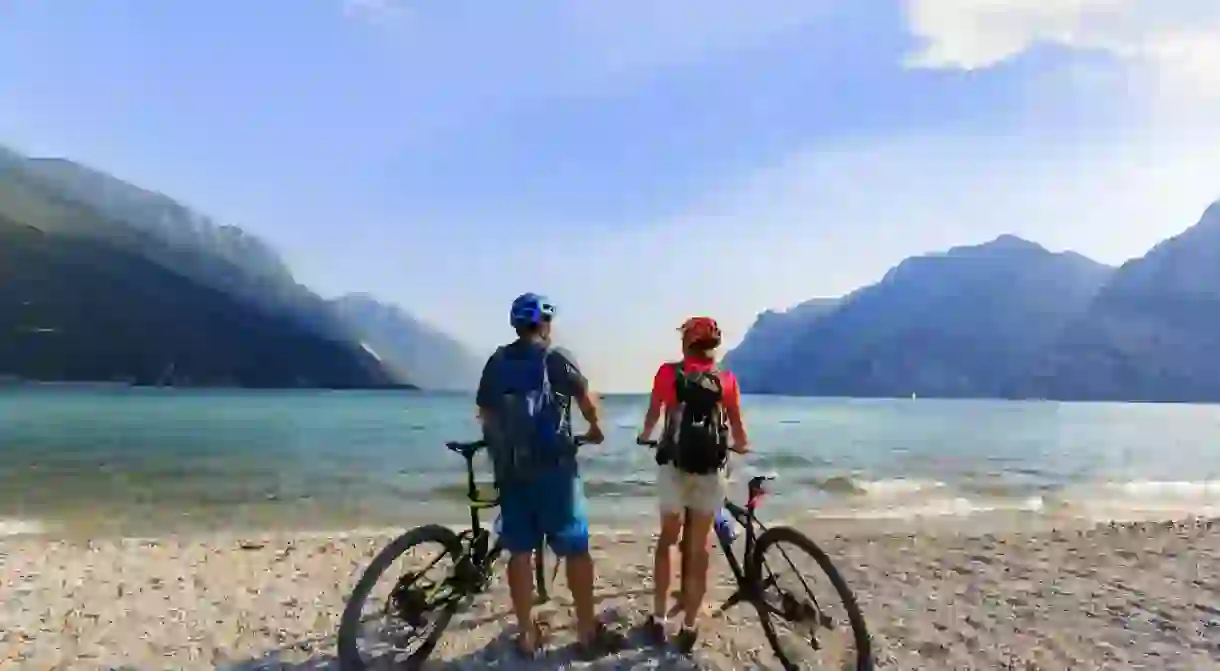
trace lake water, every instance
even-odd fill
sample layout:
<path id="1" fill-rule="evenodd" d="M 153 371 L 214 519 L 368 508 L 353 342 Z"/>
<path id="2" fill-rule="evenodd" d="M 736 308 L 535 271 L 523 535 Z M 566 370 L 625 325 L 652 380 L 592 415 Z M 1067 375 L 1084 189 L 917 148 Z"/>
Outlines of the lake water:
<path id="1" fill-rule="evenodd" d="M 461 522 L 464 482 L 462 459 L 444 449 L 443 441 L 476 437 L 472 397 L 411 392 L 290 392 L 11 388 L 0 391 L 0 535 L 43 532 L 138 535 L 224 529 L 331 529 L 400 527 L 424 521 Z M 805 513 L 836 519 L 885 520 L 898 524 L 999 515 L 1037 519 L 1142 519 L 1190 514 L 1220 515 L 1220 407 L 987 401 L 859 400 L 746 397 L 746 415 L 756 453 L 738 463 L 737 472 L 775 472 L 781 477 L 767 506 L 770 515 Z M 643 396 L 606 397 L 607 444 L 582 448 L 581 462 L 595 522 L 616 525 L 653 519 L 652 453 L 632 443 L 646 400 Z M 743 493 L 742 478 L 735 478 L 734 495 Z"/>

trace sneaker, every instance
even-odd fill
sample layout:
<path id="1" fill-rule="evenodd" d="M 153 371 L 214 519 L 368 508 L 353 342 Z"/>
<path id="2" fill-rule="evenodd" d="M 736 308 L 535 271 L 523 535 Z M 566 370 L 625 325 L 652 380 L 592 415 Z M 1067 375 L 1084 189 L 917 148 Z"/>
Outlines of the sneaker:
<path id="1" fill-rule="evenodd" d="M 683 626 L 680 631 L 677 637 L 677 644 L 679 649 L 682 654 L 689 655 L 693 650 L 698 639 L 698 633 L 697 629 L 691 627 Z"/>

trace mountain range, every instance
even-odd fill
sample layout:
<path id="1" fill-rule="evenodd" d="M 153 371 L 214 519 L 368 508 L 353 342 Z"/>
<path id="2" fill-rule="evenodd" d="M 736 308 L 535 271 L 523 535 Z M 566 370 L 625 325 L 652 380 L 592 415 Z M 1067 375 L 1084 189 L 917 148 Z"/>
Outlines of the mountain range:
<path id="1" fill-rule="evenodd" d="M 1220 205 L 1210 206 L 1196 225 L 1115 269 L 1072 252 L 1053 253 L 1034 243 L 1007 234 L 989 242 L 911 258 L 891 269 L 880 281 L 841 298 L 815 299 L 783 312 L 762 312 L 740 345 L 726 355 L 725 364 L 738 375 L 744 392 L 797 395 L 877 397 L 970 397 L 1199 402 L 1220 401 Z"/>
<path id="2" fill-rule="evenodd" d="M 168 197 L 66 159 L 32 158 L 0 146 L 0 379 L 190 386 L 471 389 L 480 364 L 463 344 L 401 308 L 360 292 L 328 300 L 297 282 L 289 266 L 268 243 L 236 227 L 221 224 Z M 1197 402 L 1220 401 L 1220 205 L 1216 203 L 1192 227 L 1115 269 L 1072 252 L 1056 253 L 1014 236 L 905 259 L 877 282 L 841 297 L 814 298 L 785 311 L 764 311 L 726 359 L 747 393 L 874 397 L 974 397 Z"/>
<path id="3" fill-rule="evenodd" d="M 366 295 L 326 300 L 297 282 L 288 266 L 267 243 L 237 227 L 222 225 L 169 198 L 69 160 L 30 158 L 0 146 L 0 376 L 31 380 L 94 381 L 201 386 L 369 388 L 400 387 L 471 388 L 477 365 L 473 356 L 456 340 L 393 306 L 380 304 Z"/>

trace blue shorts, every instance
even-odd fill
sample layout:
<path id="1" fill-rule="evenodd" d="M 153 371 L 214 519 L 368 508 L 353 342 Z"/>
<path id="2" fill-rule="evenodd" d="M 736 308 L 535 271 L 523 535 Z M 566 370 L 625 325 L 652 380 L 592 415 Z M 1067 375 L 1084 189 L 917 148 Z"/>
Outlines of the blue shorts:
<path id="1" fill-rule="evenodd" d="M 589 533 L 583 484 L 578 475 L 568 470 L 560 472 L 542 474 L 525 486 L 509 486 L 501 488 L 500 496 L 502 529 L 500 537 L 504 548 L 514 554 L 530 552 L 541 546 L 544 539 L 555 554 L 561 557 L 584 554 L 589 551 Z"/>

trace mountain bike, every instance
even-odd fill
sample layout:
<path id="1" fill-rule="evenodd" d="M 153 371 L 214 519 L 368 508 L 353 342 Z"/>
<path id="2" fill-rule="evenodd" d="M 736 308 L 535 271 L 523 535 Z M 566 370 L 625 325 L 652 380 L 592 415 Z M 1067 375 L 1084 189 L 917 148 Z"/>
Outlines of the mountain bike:
<path id="1" fill-rule="evenodd" d="M 467 472 L 467 499 L 470 512 L 470 527 L 458 533 L 446 526 L 431 524 L 409 530 L 388 544 L 372 560 L 350 595 L 341 618 L 338 636 L 338 655 L 342 671 L 363 671 L 371 666 L 360 653 L 361 627 L 369 620 L 363 615 L 364 607 L 379 579 L 396 561 L 422 546 L 433 545 L 441 550 L 435 559 L 410 568 L 398 578 L 385 603 L 382 614 L 399 621 L 405 631 L 393 633 L 372 655 L 378 664 L 388 662 L 392 668 L 418 668 L 430 656 L 459 606 L 468 600 L 487 591 L 494 577 L 497 561 L 504 552 L 500 540 L 491 543 L 491 530 L 481 525 L 480 512 L 499 506 L 498 492 L 483 497 L 475 480 L 474 456 L 488 445 L 483 440 L 470 442 L 447 442 L 446 447 L 464 458 Z M 544 547 L 539 547 L 534 554 L 536 600 L 542 604 L 549 600 L 545 570 Z M 425 574 L 448 557 L 453 566 L 437 580 L 427 579 Z M 418 642 L 421 646 L 413 652 L 391 649 L 396 643 Z M 576 436 L 575 442 L 578 447 L 588 442 L 583 436 Z"/>
<path id="2" fill-rule="evenodd" d="M 789 526 L 768 527 L 757 518 L 757 510 L 767 491 L 766 483 L 776 479 L 773 474 L 751 477 L 748 483 L 746 504 L 742 506 L 726 498 L 723 508 L 746 533 L 740 555 L 734 549 L 735 537 L 720 525 L 716 524 L 716 536 L 727 563 L 736 581 L 736 589 L 717 610 L 723 612 L 744 601 L 752 604 L 759 614 L 764 633 L 781 665 L 788 671 L 803 668 L 801 664 L 808 656 L 785 645 L 785 638 L 803 637 L 820 661 L 812 667 L 872 671 L 874 667 L 871 639 L 855 596 L 826 553 L 804 534 Z M 843 604 L 846 622 L 836 621 L 819 603 L 810 589 L 811 577 L 801 573 L 792 560 L 797 552 L 812 558 Z M 804 597 L 780 586 L 772 561 L 781 569 L 785 563 L 795 574 Z M 837 634 L 845 624 L 855 653 L 841 653 L 843 640 L 832 641 L 830 646 L 818 637 L 821 630 Z M 636 441 L 640 445 L 657 448 L 659 441 Z M 768 553 L 778 549 L 778 560 L 768 560 Z M 681 562 L 685 574 L 686 559 L 684 555 Z M 785 551 L 784 546 L 790 546 L 792 553 Z M 684 552 L 686 542 L 679 545 Z"/>

